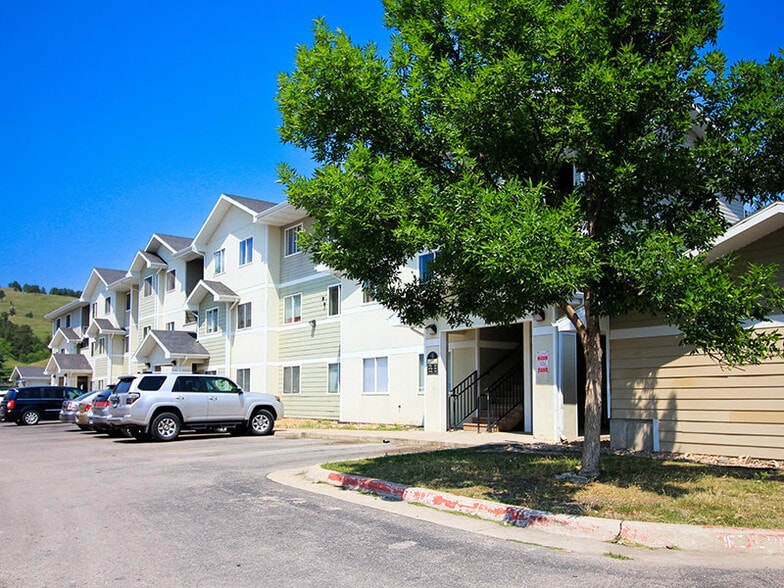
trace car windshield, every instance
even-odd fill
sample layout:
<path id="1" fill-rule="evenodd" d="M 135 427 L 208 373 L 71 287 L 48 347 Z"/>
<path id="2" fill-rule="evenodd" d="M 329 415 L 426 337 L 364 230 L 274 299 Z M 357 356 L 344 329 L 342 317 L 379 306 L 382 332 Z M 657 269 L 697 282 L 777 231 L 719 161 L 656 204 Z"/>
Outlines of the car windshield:
<path id="1" fill-rule="evenodd" d="M 74 400 L 79 401 L 80 401 L 87 398 L 94 393 L 92 392 L 88 392 L 79 396 Z"/>
<path id="2" fill-rule="evenodd" d="M 128 379 L 123 379 L 118 383 L 114 389 L 114 392 L 119 393 L 126 393 L 129 391 L 134 378 L 126 378 Z"/>

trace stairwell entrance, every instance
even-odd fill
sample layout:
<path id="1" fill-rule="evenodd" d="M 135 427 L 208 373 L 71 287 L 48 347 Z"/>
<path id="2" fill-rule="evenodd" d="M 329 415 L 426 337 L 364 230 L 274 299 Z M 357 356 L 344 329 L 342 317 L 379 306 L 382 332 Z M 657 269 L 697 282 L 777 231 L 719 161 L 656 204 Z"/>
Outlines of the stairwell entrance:
<path id="1" fill-rule="evenodd" d="M 514 325 L 486 327 L 449 332 L 447 336 L 448 356 L 447 368 L 448 376 L 448 417 L 449 429 L 531 432 L 531 322 L 523 322 Z"/>

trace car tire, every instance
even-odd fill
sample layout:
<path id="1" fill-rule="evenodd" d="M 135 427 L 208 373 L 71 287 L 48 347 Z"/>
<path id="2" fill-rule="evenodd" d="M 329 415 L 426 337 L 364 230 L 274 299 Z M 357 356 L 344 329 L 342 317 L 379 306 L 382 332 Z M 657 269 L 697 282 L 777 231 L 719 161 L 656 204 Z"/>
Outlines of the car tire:
<path id="1" fill-rule="evenodd" d="M 92 429 L 87 425 L 77 425 L 80 430 L 85 431 L 89 431 Z"/>
<path id="2" fill-rule="evenodd" d="M 37 425 L 40 421 L 40 413 L 36 410 L 30 409 L 23 412 L 20 418 L 17 422 L 17 424 L 22 425 Z"/>
<path id="3" fill-rule="evenodd" d="M 175 440 L 179 434 L 181 427 L 181 420 L 176 414 L 169 412 L 164 412 L 157 415 L 153 420 L 150 429 L 150 434 L 153 440 L 163 442 Z"/>
<path id="4" fill-rule="evenodd" d="M 248 424 L 248 430 L 249 434 L 257 436 L 270 435 L 274 428 L 274 418 L 271 412 L 265 409 L 258 409 L 253 414 Z"/>

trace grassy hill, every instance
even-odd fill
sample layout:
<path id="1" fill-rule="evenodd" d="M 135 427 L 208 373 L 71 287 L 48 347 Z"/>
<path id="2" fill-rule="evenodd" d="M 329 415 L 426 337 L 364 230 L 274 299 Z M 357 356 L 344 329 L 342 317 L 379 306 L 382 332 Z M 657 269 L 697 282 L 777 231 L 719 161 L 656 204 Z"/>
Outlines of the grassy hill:
<path id="1" fill-rule="evenodd" d="M 51 337 L 51 322 L 43 317 L 44 315 L 74 300 L 74 298 L 64 296 L 18 292 L 8 288 L 0 288 L 5 293 L 5 297 L 0 299 L 0 312 L 9 312 L 11 305 L 15 308 L 17 314 L 8 317 L 11 321 L 19 325 L 29 325 L 36 336 L 41 338 L 48 342 Z M 30 312 L 32 317 L 27 316 Z"/>
<path id="2" fill-rule="evenodd" d="M 74 300 L 74 298 L 65 296 L 19 292 L 9 288 L 0 288 L 6 295 L 0 299 L 0 313 L 9 313 L 9 320 L 18 325 L 29 325 L 36 337 L 48 344 L 51 338 L 51 332 L 52 326 L 50 321 L 44 318 L 44 315 Z M 14 362 L 10 361 L 0 366 L 8 370 L 12 369 Z M 15 310 L 15 314 L 11 316 L 10 311 L 12 305 Z M 46 361 L 36 363 L 33 365 L 45 365 Z"/>

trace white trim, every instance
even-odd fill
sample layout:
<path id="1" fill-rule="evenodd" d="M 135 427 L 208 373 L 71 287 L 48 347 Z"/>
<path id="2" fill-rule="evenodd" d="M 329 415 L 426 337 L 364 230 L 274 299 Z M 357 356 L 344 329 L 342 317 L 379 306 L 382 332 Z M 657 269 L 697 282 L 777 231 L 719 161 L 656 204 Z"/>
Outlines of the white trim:
<path id="1" fill-rule="evenodd" d="M 642 327 L 619 329 L 612 329 L 608 335 L 609 340 L 616 340 L 640 338 L 650 337 L 671 336 L 677 336 L 682 332 L 675 327 L 667 325 L 660 325 L 662 326 Z"/>

